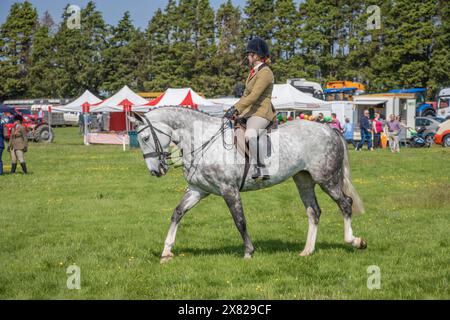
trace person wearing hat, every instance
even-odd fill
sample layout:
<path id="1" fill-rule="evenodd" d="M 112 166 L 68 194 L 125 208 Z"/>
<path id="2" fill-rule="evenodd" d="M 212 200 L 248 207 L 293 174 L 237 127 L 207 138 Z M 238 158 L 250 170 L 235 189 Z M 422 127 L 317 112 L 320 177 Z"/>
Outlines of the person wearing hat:
<path id="1" fill-rule="evenodd" d="M 28 140 L 26 130 L 24 126 L 22 125 L 23 119 L 22 115 L 17 114 L 14 119 L 14 126 L 11 130 L 11 135 L 8 150 L 10 152 L 11 160 L 11 174 L 15 173 L 17 166 L 17 161 L 19 161 L 22 168 L 23 173 L 27 175 L 27 169 L 24 157 L 24 154 L 27 150 L 28 144 Z"/>
<path id="2" fill-rule="evenodd" d="M 243 151 L 245 149 L 245 145 L 244 141 L 249 143 L 250 163 L 254 165 L 253 179 L 261 179 L 265 180 L 270 178 L 264 159 L 267 152 L 267 128 L 276 118 L 275 110 L 271 102 L 271 98 L 274 84 L 274 76 L 271 70 L 267 64 L 269 60 L 269 47 L 265 41 L 257 37 L 255 37 L 248 42 L 246 52 L 248 62 L 251 67 L 250 73 L 246 80 L 244 94 L 236 104 L 226 112 L 225 117 L 230 119 L 237 115 L 237 121 L 245 123 L 246 127 L 245 132 L 241 127 L 236 130 L 237 140 Z"/>

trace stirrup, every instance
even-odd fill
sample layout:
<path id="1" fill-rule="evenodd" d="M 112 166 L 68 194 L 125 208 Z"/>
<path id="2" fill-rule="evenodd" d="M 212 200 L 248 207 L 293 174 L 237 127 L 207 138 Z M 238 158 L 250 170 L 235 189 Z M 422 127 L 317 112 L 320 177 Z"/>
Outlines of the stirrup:
<path id="1" fill-rule="evenodd" d="M 265 169 L 265 167 L 254 166 L 255 169 L 252 175 L 252 179 L 257 180 L 266 180 L 270 179 L 270 175 L 267 173 L 265 173 L 263 174 L 261 169 L 263 168 Z M 267 170 L 263 170 L 265 171 Z"/>

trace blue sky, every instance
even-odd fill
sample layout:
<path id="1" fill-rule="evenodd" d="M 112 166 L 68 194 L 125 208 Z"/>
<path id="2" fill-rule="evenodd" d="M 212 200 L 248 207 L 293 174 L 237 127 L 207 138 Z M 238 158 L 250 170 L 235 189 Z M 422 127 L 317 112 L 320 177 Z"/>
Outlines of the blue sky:
<path id="1" fill-rule="evenodd" d="M 159 8 L 163 8 L 167 5 L 167 0 L 95 0 L 97 8 L 101 11 L 106 22 L 114 25 L 119 21 L 125 11 L 129 10 L 133 21 L 134 25 L 143 29 L 146 27 L 154 12 Z M 29 0 L 37 9 L 40 16 L 47 10 L 49 11 L 56 23 L 59 22 L 64 8 L 67 4 L 77 5 L 83 8 L 89 0 Z M 0 25 L 4 22 L 9 12 L 10 6 L 16 2 L 22 2 L 24 1 L 12 0 L 0 0 Z M 226 0 L 209 0 L 214 9 L 217 9 L 222 3 L 226 2 Z M 245 5 L 246 0 L 232 0 L 234 5 L 239 5 L 242 9 Z"/>

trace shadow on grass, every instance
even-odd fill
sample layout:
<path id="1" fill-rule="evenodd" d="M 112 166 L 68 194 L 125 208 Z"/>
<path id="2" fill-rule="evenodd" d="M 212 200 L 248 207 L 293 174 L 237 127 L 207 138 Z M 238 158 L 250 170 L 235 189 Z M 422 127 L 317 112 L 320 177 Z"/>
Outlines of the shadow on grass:
<path id="1" fill-rule="evenodd" d="M 262 240 L 254 241 L 253 244 L 255 248 L 255 254 L 262 253 L 275 254 L 285 252 L 294 252 L 298 253 L 302 251 L 304 246 L 304 242 L 293 242 L 276 239 L 271 239 L 267 240 Z M 224 255 L 243 256 L 244 252 L 244 245 L 235 245 L 233 246 L 211 247 L 205 248 L 179 247 L 174 249 L 173 251 L 175 255 L 185 254 L 194 256 L 215 255 Z M 317 242 L 316 245 L 315 252 L 335 250 L 343 250 L 346 252 L 351 253 L 357 250 L 343 243 L 339 243 Z M 161 253 L 153 251 L 152 255 L 159 257 Z"/>

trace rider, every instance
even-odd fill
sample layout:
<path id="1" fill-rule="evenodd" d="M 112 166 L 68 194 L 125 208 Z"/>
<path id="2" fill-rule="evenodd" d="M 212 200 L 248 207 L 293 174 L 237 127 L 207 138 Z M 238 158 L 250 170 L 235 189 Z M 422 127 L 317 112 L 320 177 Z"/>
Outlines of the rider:
<path id="1" fill-rule="evenodd" d="M 238 143 L 242 146 L 244 139 L 248 142 L 250 155 L 249 154 L 250 161 L 254 166 L 253 179 L 270 179 L 267 168 L 266 169 L 264 158 L 267 151 L 267 143 L 266 130 L 270 123 L 275 120 L 276 114 L 272 104 L 271 99 L 274 82 L 274 76 L 267 64 L 269 61 L 269 47 L 265 41 L 257 37 L 248 41 L 246 53 L 249 64 L 252 68 L 250 73 L 246 81 L 244 94 L 236 104 L 226 112 L 225 117 L 231 119 L 237 113 L 237 121 L 245 122 L 246 126 L 245 134 L 241 127 L 236 130 L 237 139 Z M 258 143 L 258 135 L 259 137 L 259 146 Z"/>

